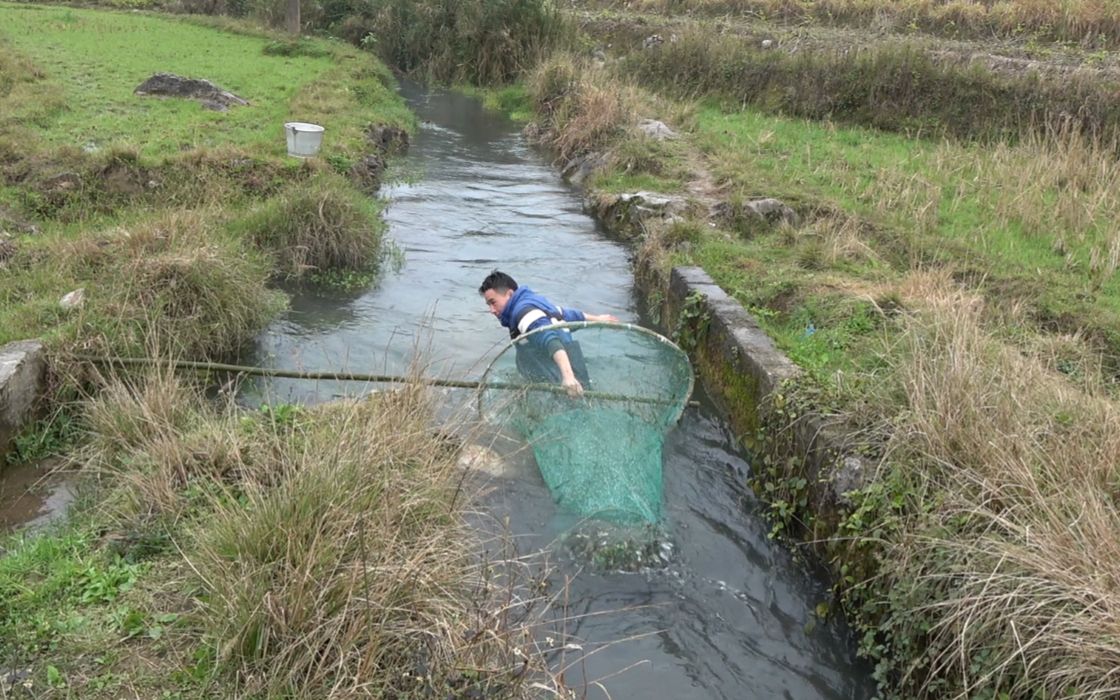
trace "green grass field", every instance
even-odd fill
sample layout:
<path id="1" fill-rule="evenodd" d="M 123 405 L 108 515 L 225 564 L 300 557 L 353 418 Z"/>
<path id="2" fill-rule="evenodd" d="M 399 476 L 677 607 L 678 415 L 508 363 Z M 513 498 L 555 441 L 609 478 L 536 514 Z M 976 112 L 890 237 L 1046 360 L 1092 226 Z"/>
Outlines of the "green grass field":
<path id="1" fill-rule="evenodd" d="M 0 4 L 0 90 L 6 111 L 0 119 L 0 224 L 8 222 L 0 290 L 0 342 L 39 335 L 56 347 L 79 345 L 114 352 L 138 352 L 166 332 L 178 351 L 201 356 L 233 352 L 282 306 L 268 284 L 275 276 L 295 277 L 339 264 L 370 279 L 379 259 L 382 227 L 376 205 L 351 177 L 351 167 L 372 149 L 365 132 L 373 124 L 409 128 L 414 119 L 396 93 L 391 73 L 374 57 L 342 42 L 305 38 L 296 42 L 248 25 L 217 19 L 185 19 L 131 12 L 86 10 L 56 6 Z M 261 206 L 287 221 L 319 220 L 362 255 L 318 261 L 313 250 L 237 222 Z M 193 100 L 136 96 L 133 89 L 158 71 L 206 79 L 249 100 L 250 104 L 215 113 Z M 321 157 L 306 162 L 286 156 L 284 121 L 310 121 L 326 126 Z M 64 313 L 57 305 L 62 294 L 87 287 L 90 302 L 81 313 Z M 196 309 L 176 304 L 184 289 L 193 289 Z M 283 262 L 298 254 L 300 266 Z M 34 226 L 38 235 L 19 235 Z M 139 289 L 145 278 L 154 286 Z"/>
<path id="2" fill-rule="evenodd" d="M 1120 346 L 1120 275 L 1116 274 L 1118 202 L 1109 194 L 1120 177 L 1106 146 L 1068 135 L 1053 142 L 990 147 L 941 141 L 925 141 L 868 129 L 771 116 L 748 110 L 731 113 L 709 105 L 697 110 L 692 126 L 696 146 L 704 153 L 714 175 L 735 198 L 775 196 L 800 209 L 813 223 L 803 232 L 766 231 L 734 236 L 703 236 L 689 252 L 675 256 L 679 263 L 700 263 L 740 299 L 758 310 L 789 350 L 798 356 L 843 325 L 852 308 L 890 296 L 890 287 L 916 268 L 949 267 L 1000 307 L 1026 306 L 1026 331 L 1039 331 L 1059 318 L 1069 333 L 1078 327 L 1104 344 L 1097 349 L 1114 354 Z M 824 365 L 833 369 L 846 366 L 844 348 L 858 355 L 871 348 L 856 338 L 832 348 Z M 813 337 L 800 332 L 811 325 L 824 335 Z M 851 298 L 851 305 L 830 303 L 841 297 Z"/>
<path id="3" fill-rule="evenodd" d="M 326 128 L 326 151 L 351 151 L 361 145 L 361 128 L 372 121 L 408 125 L 412 118 L 391 92 L 389 75 L 353 48 L 339 43 L 305 40 L 309 48 L 301 56 L 268 55 L 264 49 L 278 40 L 264 35 L 219 31 L 207 26 L 155 16 L 74 9 L 67 7 L 0 4 L 0 37 L 45 73 L 45 83 L 58 91 L 58 103 L 51 113 L 38 116 L 31 132 L 43 147 L 109 148 L 122 145 L 138 149 L 143 157 L 166 157 L 192 148 L 235 145 L 279 157 L 285 152 L 283 122 L 295 120 L 322 123 Z M 207 79 L 248 100 L 251 105 L 222 112 L 207 110 L 194 101 L 135 96 L 132 90 L 157 71 Z M 10 105 L 15 111 L 40 109 L 31 98 L 30 103 Z M 368 79 L 356 82 L 351 75 L 365 71 Z"/>

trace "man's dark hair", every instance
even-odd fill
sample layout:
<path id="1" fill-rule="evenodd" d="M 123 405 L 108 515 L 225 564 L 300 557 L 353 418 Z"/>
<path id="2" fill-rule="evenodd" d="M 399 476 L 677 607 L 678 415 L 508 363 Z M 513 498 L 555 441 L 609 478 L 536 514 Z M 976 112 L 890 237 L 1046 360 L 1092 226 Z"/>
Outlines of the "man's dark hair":
<path id="1" fill-rule="evenodd" d="M 486 277 L 479 288 L 479 293 L 483 294 L 490 289 L 498 292 L 503 292 L 507 290 L 518 290 L 518 285 L 512 277 L 505 273 L 495 270 Z"/>

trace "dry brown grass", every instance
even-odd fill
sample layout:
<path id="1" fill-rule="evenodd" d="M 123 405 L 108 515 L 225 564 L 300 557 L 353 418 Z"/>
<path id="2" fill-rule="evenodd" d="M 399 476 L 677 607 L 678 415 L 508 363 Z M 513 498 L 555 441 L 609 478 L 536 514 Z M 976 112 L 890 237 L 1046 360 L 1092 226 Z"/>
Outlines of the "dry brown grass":
<path id="1" fill-rule="evenodd" d="M 76 312 L 80 319 L 68 344 L 82 351 L 124 356 L 162 352 L 195 359 L 221 356 L 241 348 L 283 305 L 283 295 L 267 287 L 271 266 L 263 256 L 255 254 L 223 231 L 220 219 L 207 211 L 172 211 L 142 223 L 58 242 L 49 262 L 71 270 L 70 277 L 86 284 L 86 304 Z"/>
<path id="2" fill-rule="evenodd" d="M 170 372 L 158 369 L 145 377 L 109 381 L 85 412 L 92 439 L 83 457 L 117 496 L 109 498 L 111 521 L 126 532 L 157 521 L 171 534 L 201 594 L 195 601 L 197 632 L 216 649 L 218 672 L 241 693 L 300 698 L 355 697 L 523 697 L 533 682 L 557 689 L 535 646 L 536 607 L 548 605 L 531 566 L 519 561 L 497 562 L 482 557 L 461 518 L 466 499 L 455 451 L 433 427 L 433 404 L 425 388 L 416 385 L 354 401 L 265 413 L 216 408 Z"/>
<path id="3" fill-rule="evenodd" d="M 543 142 L 553 149 L 561 160 L 568 160 L 612 145 L 627 133 L 628 128 L 637 122 L 639 98 L 638 90 L 613 78 L 607 70 L 567 54 L 559 54 L 542 64 L 530 77 L 530 93 L 533 97 Z"/>
<path id="4" fill-rule="evenodd" d="M 1089 46 L 1115 46 L 1120 39 L 1120 8 L 1111 0 L 726 0 L 628 0 L 624 3 L 613 1 L 593 3 L 656 12 L 710 15 L 735 15 L 792 22 L 812 20 L 828 23 L 852 24 L 890 31 L 910 31 L 916 28 L 942 35 L 982 37 L 999 36 L 1013 38 L 1025 35 L 1056 40 L 1077 42 Z"/>
<path id="5" fill-rule="evenodd" d="M 887 568 L 907 588 L 911 613 L 895 633 L 918 636 L 929 625 L 929 666 L 920 673 L 957 680 L 955 697 L 971 697 L 976 691 L 998 689 L 1015 697 L 1113 697 L 1120 689 L 1120 525 L 1120 470 L 1120 410 L 1114 401 L 1086 393 L 1032 359 L 998 343 L 983 328 L 981 302 L 948 289 L 941 296 L 926 295 L 927 311 L 911 322 L 903 337 L 906 361 L 895 368 L 906 400 L 892 442 L 892 460 L 923 466 L 911 479 L 932 485 L 939 496 L 923 506 L 930 515 L 921 526 L 888 545 Z"/>
<path id="6" fill-rule="evenodd" d="M 844 262 L 881 262 L 882 258 L 876 251 L 870 238 L 866 223 L 855 217 L 837 213 L 831 213 L 814 219 L 794 234 L 797 239 L 813 241 L 817 244 L 823 263 L 832 267 Z"/>
<path id="7" fill-rule="evenodd" d="M 1116 157 L 1120 144 L 1084 133 L 1075 123 L 1067 122 L 1061 127 L 1048 130 L 1046 134 L 1029 134 L 1017 145 L 1000 144 L 990 151 L 972 155 L 971 163 L 962 162 L 963 153 L 941 159 L 938 165 L 943 172 L 950 173 L 952 168 L 961 168 L 961 179 L 978 183 L 987 197 L 991 199 L 1004 223 L 1018 222 L 1029 235 L 1052 235 L 1055 230 L 1075 240 L 1057 240 L 1056 245 L 1062 252 L 1071 244 L 1085 241 L 1110 228 L 1120 215 L 1120 199 L 1115 196 L 1120 184 L 1120 164 Z"/>

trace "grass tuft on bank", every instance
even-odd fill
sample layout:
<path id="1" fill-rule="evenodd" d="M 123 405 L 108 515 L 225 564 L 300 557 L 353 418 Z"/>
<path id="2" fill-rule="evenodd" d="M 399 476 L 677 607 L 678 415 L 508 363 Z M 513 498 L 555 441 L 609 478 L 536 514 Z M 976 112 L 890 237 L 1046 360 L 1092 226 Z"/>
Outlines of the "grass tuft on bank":
<path id="1" fill-rule="evenodd" d="M 231 224 L 231 230 L 271 255 L 275 261 L 273 268 L 288 279 L 299 279 L 310 273 L 329 271 L 371 273 L 376 270 L 385 249 L 383 244 L 384 226 L 377 202 L 367 195 L 355 190 L 339 175 L 324 173 L 306 181 L 290 185 Z"/>

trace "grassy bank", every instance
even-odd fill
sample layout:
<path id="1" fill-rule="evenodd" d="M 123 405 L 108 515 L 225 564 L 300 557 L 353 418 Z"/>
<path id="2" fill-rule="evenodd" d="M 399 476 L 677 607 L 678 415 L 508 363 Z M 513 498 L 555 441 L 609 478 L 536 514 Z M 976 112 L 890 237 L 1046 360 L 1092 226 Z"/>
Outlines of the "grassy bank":
<path id="1" fill-rule="evenodd" d="M 1112 571 L 1098 565 L 1116 545 L 1115 433 L 1120 389 L 1120 284 L 1113 198 L 1117 175 L 1114 141 L 1059 127 L 1007 143 L 983 144 L 906 136 L 728 108 L 725 103 L 668 99 L 622 78 L 614 68 L 560 55 L 542 67 L 528 84 L 540 138 L 567 159 L 599 164 L 586 183 L 597 202 L 624 188 L 653 189 L 680 199 L 672 219 L 649 216 L 625 231 L 635 237 L 640 273 L 662 281 L 672 264 L 699 264 L 752 312 L 805 373 L 772 405 L 762 406 L 764 430 L 749 440 L 758 446 L 754 482 L 772 504 L 775 533 L 809 536 L 835 568 L 839 601 L 861 633 L 861 652 L 873 660 L 885 694 L 897 697 L 1100 697 L 1115 687 L 1116 646 Z M 841 511 L 822 518 L 812 509 L 805 469 L 784 438 L 804 412 L 831 415 L 849 434 L 849 450 L 871 461 L 874 478 Z M 776 223 L 750 211 L 752 200 L 777 196 L 799 215 L 796 223 Z M 639 118 L 661 118 L 680 133 L 662 142 L 637 132 Z"/>
<path id="2" fill-rule="evenodd" d="M 632 8 L 624 11 L 572 10 L 572 16 L 617 66 L 618 72 L 672 98 L 686 100 L 715 98 L 729 108 L 746 105 L 775 114 L 866 125 L 911 134 L 1008 141 L 1030 131 L 1042 133 L 1074 118 L 1087 132 L 1114 139 L 1119 121 L 1112 97 L 1120 81 L 1114 52 L 1084 50 L 1046 42 L 955 41 L 883 30 L 837 29 L 773 21 L 750 13 L 719 16 L 644 13 Z"/>
<path id="3" fill-rule="evenodd" d="M 1120 131 L 1120 114 L 1112 98 L 1120 82 L 1117 76 L 1088 71 L 999 70 L 981 59 L 939 55 L 935 46 L 903 40 L 871 43 L 867 46 L 843 46 L 796 50 L 768 47 L 735 35 L 714 36 L 714 27 L 702 24 L 684 30 L 675 41 L 626 55 L 623 70 L 647 84 L 677 98 L 715 97 L 730 105 L 748 105 L 774 113 L 840 121 L 915 134 L 950 135 L 988 140 L 1009 140 L 1026 131 L 1044 132 L 1074 118 L 1089 132 L 1113 139 Z"/>
<path id="4" fill-rule="evenodd" d="M 284 405 L 253 412 L 215 405 L 197 388 L 158 372 L 126 381 L 106 380 L 79 413 L 90 437 L 71 462 L 86 479 L 86 502 L 59 531 L 27 537 L 9 536 L 0 541 L 0 656 L 19 682 L 11 697 L 285 697 L 522 697 L 530 682 L 551 683 L 534 652 L 530 624 L 540 591 L 521 569 L 476 557 L 461 516 L 465 501 L 455 449 L 432 428 L 432 405 L 421 387 L 310 409 Z"/>
<path id="5" fill-rule="evenodd" d="M 0 289 L 0 341 L 45 335 L 57 351 L 71 348 L 123 354 L 180 353 L 197 358 L 235 353 L 283 304 L 282 294 L 269 288 L 271 280 L 350 272 L 367 281 L 381 259 L 382 226 L 376 206 L 358 190 L 370 180 L 362 169 L 366 156 L 381 158 L 365 133 L 373 125 L 408 126 L 412 118 L 394 92 L 388 70 L 367 55 L 337 42 L 306 40 L 293 44 L 243 26 L 235 33 L 214 27 L 156 17 L 55 7 L 3 5 L 6 116 L 0 123 L 0 210 L 5 232 Z M 250 101 L 221 113 L 205 109 L 194 100 L 135 96 L 132 90 L 153 73 L 168 71 L 210 80 Z M 292 119 L 321 123 L 328 127 L 321 159 L 301 162 L 286 157 L 282 123 Z M 69 311 L 59 308 L 58 299 L 76 289 L 85 289 L 86 304 Z"/>

